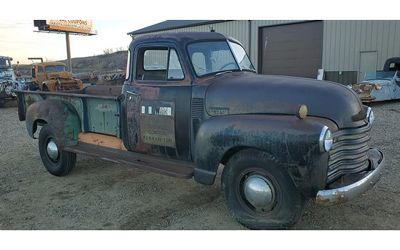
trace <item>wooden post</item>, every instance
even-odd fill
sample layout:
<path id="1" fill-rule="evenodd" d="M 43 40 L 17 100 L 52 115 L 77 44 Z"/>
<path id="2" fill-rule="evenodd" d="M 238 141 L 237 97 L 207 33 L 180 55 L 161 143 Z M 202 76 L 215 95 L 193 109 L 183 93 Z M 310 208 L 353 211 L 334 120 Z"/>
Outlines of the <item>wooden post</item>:
<path id="1" fill-rule="evenodd" d="M 64 33 L 66 34 L 66 40 L 67 56 L 67 63 L 68 71 L 72 73 L 72 67 L 71 56 L 70 47 L 69 32 Z"/>

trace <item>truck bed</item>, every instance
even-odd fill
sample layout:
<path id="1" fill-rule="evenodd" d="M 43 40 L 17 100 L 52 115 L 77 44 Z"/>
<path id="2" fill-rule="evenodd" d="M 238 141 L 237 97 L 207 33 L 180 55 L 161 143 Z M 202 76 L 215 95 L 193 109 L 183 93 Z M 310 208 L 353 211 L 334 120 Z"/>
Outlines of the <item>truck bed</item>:
<path id="1" fill-rule="evenodd" d="M 82 132 L 89 132 L 98 133 L 115 136 L 121 138 L 120 123 L 120 115 L 121 105 L 119 97 L 121 93 L 121 86 L 108 86 L 89 86 L 81 90 L 66 91 L 60 92 L 26 91 L 18 91 L 17 94 L 19 99 L 19 116 L 21 121 L 25 119 L 25 115 L 26 111 L 30 105 L 36 102 L 44 100 L 60 100 L 73 106 L 79 116 L 81 123 Z"/>

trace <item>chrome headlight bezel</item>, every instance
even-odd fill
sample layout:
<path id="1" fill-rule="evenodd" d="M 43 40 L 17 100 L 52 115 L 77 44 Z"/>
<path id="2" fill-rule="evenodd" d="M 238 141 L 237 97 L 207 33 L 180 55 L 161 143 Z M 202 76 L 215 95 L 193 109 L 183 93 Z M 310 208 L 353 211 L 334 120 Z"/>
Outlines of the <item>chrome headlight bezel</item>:
<path id="1" fill-rule="evenodd" d="M 332 134 L 328 127 L 326 126 L 324 126 L 321 131 L 320 133 L 319 140 L 320 151 L 323 152 L 328 152 L 331 150 L 333 143 L 333 139 Z"/>
<path id="2" fill-rule="evenodd" d="M 372 124 L 374 122 L 375 118 L 374 113 L 371 107 L 368 107 L 367 111 L 367 115 L 366 118 L 368 123 Z"/>

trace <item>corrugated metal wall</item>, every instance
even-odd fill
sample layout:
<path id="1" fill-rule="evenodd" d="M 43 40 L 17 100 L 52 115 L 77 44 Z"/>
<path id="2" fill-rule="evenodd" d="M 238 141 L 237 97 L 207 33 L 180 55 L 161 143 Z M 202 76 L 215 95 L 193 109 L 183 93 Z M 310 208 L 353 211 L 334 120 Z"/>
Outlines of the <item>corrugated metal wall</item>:
<path id="1" fill-rule="evenodd" d="M 368 20 L 357 21 L 359 20 L 344 20 L 334 21 L 329 20 L 324 22 L 323 55 L 323 66 L 326 71 L 359 71 L 360 52 L 365 51 L 377 51 L 377 69 L 381 70 L 386 59 L 390 57 L 400 56 L 400 20 L 390 21 Z"/>
<path id="2" fill-rule="evenodd" d="M 359 71 L 360 52 L 365 51 L 377 51 L 378 56 L 377 69 L 381 69 L 385 60 L 389 57 L 400 56 L 400 20 L 393 21 L 365 20 L 358 21 L 348 20 L 329 20 L 324 22 L 323 47 L 323 54 L 322 67 L 327 71 Z M 250 22 L 247 20 L 238 20 L 170 30 L 165 32 L 193 31 L 210 31 L 211 26 L 216 31 L 235 38 L 241 42 L 250 55 L 250 57 L 256 67 L 258 66 L 258 58 L 259 28 L 263 26 L 267 26 L 299 22 L 295 20 L 253 20 Z"/>
<path id="3" fill-rule="evenodd" d="M 239 20 L 235 21 L 230 21 L 218 23 L 209 24 L 183 28 L 167 30 L 166 31 L 156 32 L 154 33 L 173 32 L 208 32 L 213 28 L 217 32 L 221 33 L 234 38 L 238 40 L 242 43 L 246 50 L 248 50 L 248 35 L 249 37 L 248 30 L 248 21 L 244 20 Z"/>

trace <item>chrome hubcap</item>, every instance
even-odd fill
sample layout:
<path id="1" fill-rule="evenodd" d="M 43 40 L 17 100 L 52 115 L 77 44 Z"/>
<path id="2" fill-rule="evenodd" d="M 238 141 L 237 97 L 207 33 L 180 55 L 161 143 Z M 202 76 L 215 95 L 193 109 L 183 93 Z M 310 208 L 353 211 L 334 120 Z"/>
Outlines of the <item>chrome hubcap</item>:
<path id="1" fill-rule="evenodd" d="M 47 153 L 49 157 L 49 158 L 55 161 L 58 159 L 59 153 L 58 148 L 56 144 L 53 139 L 50 139 L 47 144 Z"/>
<path id="2" fill-rule="evenodd" d="M 272 207 L 274 200 L 274 192 L 271 184 L 265 177 L 258 175 L 252 175 L 246 179 L 244 183 L 244 194 L 246 199 L 254 208 L 264 210 Z"/>

